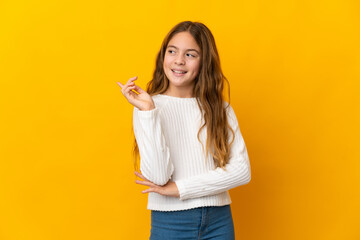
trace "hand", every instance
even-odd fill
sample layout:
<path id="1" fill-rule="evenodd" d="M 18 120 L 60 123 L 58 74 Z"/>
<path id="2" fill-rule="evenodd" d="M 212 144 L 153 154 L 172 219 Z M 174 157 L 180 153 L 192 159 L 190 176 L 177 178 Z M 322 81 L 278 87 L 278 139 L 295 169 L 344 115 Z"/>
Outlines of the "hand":
<path id="1" fill-rule="evenodd" d="M 143 191 L 142 192 L 142 193 L 155 192 L 162 195 L 167 196 L 175 197 L 179 198 L 180 196 L 176 183 L 172 181 L 168 181 L 165 185 L 161 186 L 155 184 L 150 181 L 143 176 L 142 174 L 135 171 L 135 175 L 146 181 L 140 181 L 138 180 L 134 181 L 138 184 L 140 184 L 151 187 Z"/>
<path id="2" fill-rule="evenodd" d="M 122 92 L 125 97 L 128 101 L 130 103 L 142 111 L 146 111 L 151 110 L 155 108 L 155 105 L 150 95 L 145 91 L 135 84 L 134 82 L 137 78 L 137 76 L 134 77 L 129 79 L 127 83 L 124 85 L 119 82 L 117 82 L 120 87 L 122 88 Z M 139 94 L 133 91 L 131 90 L 136 90 Z"/>

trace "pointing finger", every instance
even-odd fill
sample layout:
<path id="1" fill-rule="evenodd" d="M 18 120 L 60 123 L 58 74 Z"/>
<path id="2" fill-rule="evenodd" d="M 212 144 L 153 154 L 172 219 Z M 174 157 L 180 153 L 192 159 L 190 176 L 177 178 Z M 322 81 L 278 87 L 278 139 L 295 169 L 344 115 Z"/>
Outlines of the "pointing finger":
<path id="1" fill-rule="evenodd" d="M 124 86 L 128 85 L 133 81 L 137 79 L 137 76 L 136 76 L 132 78 L 131 78 L 127 81 L 125 85 L 121 84 L 123 83 L 117 82 L 117 84 L 122 88 L 124 88 Z"/>
<path id="2" fill-rule="evenodd" d="M 130 85 L 135 85 L 135 83 L 133 81 L 137 79 L 137 75 L 136 77 L 131 78 L 127 81 L 125 85 L 124 84 L 122 90 L 125 90 L 123 91 L 128 92 L 127 89 Z"/>
<path id="3" fill-rule="evenodd" d="M 125 86 L 119 82 L 116 83 L 122 88 Z"/>
<path id="4" fill-rule="evenodd" d="M 129 84 L 134 81 L 137 80 L 137 76 L 134 77 L 129 79 L 127 83 L 125 84 Z"/>

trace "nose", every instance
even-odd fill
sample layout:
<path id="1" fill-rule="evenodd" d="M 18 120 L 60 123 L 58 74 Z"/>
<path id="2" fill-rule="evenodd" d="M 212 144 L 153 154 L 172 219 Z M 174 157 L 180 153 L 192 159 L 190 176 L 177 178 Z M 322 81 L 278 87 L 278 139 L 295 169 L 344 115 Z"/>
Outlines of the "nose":
<path id="1" fill-rule="evenodd" d="M 179 55 L 175 60 L 175 63 L 180 65 L 184 65 L 185 63 L 183 56 L 180 54 Z"/>

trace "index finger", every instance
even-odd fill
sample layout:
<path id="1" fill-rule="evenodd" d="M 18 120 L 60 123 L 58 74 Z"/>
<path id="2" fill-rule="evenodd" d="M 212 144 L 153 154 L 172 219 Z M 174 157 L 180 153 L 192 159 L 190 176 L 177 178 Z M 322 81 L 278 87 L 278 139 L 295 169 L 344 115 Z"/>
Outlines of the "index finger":
<path id="1" fill-rule="evenodd" d="M 129 79 L 125 85 L 131 83 L 129 82 L 133 81 L 137 79 L 137 76 L 134 77 Z M 122 83 L 118 82 L 117 82 L 120 87 L 123 88 L 124 88 L 124 85 Z"/>
<path id="2" fill-rule="evenodd" d="M 116 83 L 122 88 L 125 86 L 119 82 Z"/>
<path id="3" fill-rule="evenodd" d="M 126 84 L 128 84 L 133 81 L 137 79 L 137 76 L 130 78 Z"/>

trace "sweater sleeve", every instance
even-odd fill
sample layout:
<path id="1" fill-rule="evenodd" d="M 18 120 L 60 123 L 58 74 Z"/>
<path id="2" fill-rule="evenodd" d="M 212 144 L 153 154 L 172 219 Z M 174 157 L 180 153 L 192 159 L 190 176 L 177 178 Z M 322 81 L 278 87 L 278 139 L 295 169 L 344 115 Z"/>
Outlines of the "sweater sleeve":
<path id="1" fill-rule="evenodd" d="M 251 171 L 249 159 L 246 146 L 241 133 L 235 113 L 230 104 L 227 111 L 229 124 L 235 132 L 235 138 L 230 150 L 230 156 L 228 164 L 226 164 L 226 170 L 219 167 L 213 170 L 211 170 L 205 173 L 188 178 L 175 181 L 179 191 L 180 196 L 180 200 L 183 200 L 217 194 L 223 192 L 241 185 L 244 185 L 250 182 L 251 176 Z M 229 129 L 230 135 L 229 133 L 230 139 L 227 141 L 231 142 L 232 138 L 232 133 Z"/>
<path id="2" fill-rule="evenodd" d="M 141 160 L 140 161 L 140 170 L 143 176 L 153 183 L 161 186 L 167 183 L 173 174 L 174 168 L 170 158 L 170 153 L 169 149 L 166 145 L 165 139 L 162 131 L 159 112 L 159 108 L 157 107 L 148 111 L 142 111 L 135 107 L 134 106 L 133 115 L 133 126 L 135 138 L 138 145 Z"/>

